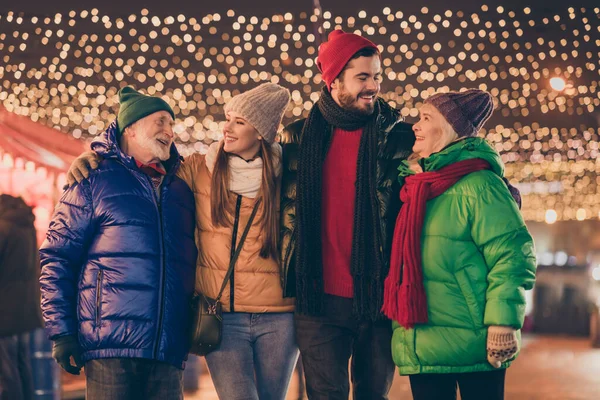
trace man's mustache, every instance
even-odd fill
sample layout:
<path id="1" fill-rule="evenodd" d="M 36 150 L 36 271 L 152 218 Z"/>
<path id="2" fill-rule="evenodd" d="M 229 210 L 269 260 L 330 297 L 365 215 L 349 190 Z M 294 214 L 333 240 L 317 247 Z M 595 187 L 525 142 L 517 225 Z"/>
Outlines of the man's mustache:
<path id="1" fill-rule="evenodd" d="M 375 91 L 369 91 L 365 92 L 361 92 L 357 97 L 368 96 L 376 96 L 377 94 L 377 92 Z"/>

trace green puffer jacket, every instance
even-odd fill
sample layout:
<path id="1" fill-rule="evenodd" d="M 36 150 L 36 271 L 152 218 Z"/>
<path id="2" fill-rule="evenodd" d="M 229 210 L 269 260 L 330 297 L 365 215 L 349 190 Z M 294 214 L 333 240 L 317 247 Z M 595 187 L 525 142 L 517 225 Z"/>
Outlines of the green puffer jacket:
<path id="1" fill-rule="evenodd" d="M 482 138 L 469 138 L 455 143 L 419 162 L 424 172 L 433 171 L 462 160 L 480 158 L 489 162 L 492 169 L 472 173 L 464 177 L 443 194 L 427 202 L 422 238 L 422 266 L 428 305 L 428 323 L 418 325 L 413 329 L 406 329 L 393 322 L 392 357 L 402 375 L 426 373 L 462 373 L 494 370 L 486 359 L 487 326 L 500 325 L 521 329 L 524 320 L 525 302 L 524 291 L 532 289 L 535 278 L 536 261 L 533 241 L 524 223 L 516 204 L 503 180 L 504 167 L 499 154 Z M 405 160 L 399 167 L 399 180 L 402 185 L 405 177 L 414 173 Z M 502 369 L 509 366 L 514 357 L 503 364 Z"/>

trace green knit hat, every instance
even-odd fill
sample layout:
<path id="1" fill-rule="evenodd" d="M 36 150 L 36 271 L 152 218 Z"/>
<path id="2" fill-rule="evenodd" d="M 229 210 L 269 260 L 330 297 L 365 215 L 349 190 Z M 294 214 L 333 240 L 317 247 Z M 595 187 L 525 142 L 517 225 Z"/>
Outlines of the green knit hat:
<path id="1" fill-rule="evenodd" d="M 137 121 L 149 115 L 159 111 L 168 111 L 175 120 L 174 112 L 171 107 L 162 99 L 158 97 L 148 96 L 140 93 L 131 87 L 127 86 L 118 91 L 120 106 L 117 119 L 119 134 L 122 134 L 125 128 Z"/>

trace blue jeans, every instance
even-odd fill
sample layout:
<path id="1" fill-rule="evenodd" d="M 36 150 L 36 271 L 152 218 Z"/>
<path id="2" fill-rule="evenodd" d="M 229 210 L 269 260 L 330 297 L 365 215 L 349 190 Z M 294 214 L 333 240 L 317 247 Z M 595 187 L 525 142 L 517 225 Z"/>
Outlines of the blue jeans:
<path id="1" fill-rule="evenodd" d="M 147 359 L 108 358 L 91 360 L 85 364 L 86 384 L 86 400 L 183 400 L 183 371 L 169 364 Z"/>
<path id="2" fill-rule="evenodd" d="M 284 400 L 298 356 L 298 351 L 295 341 L 293 313 L 267 313 L 261 314 L 239 313 L 223 313 L 223 335 L 220 347 L 206 356 L 206 360 L 218 395 L 220 400 Z"/>

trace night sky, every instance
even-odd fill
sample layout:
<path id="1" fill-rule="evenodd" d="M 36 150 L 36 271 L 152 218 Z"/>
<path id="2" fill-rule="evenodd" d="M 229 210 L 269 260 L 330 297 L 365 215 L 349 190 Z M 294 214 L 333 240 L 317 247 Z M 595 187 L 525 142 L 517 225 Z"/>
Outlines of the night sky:
<path id="1" fill-rule="evenodd" d="M 200 15 L 221 11 L 233 8 L 240 13 L 251 13 L 259 15 L 266 13 L 311 11 L 313 0 L 255 0 L 183 1 L 113 0 L 62 0 L 58 1 L 36 0 L 28 0 L 19 2 L 4 0 L 0 2 L 0 13 L 12 11 L 41 15 L 72 10 L 79 10 L 97 8 L 101 11 L 117 16 L 121 13 L 125 14 L 147 8 L 153 13 L 170 14 L 182 12 Z M 425 6 L 434 11 L 444 10 L 448 8 L 461 10 L 466 12 L 478 10 L 483 3 L 491 7 L 501 5 L 507 8 L 522 8 L 528 6 L 533 8 L 538 12 L 550 12 L 570 6 L 597 6 L 599 1 L 591 0 L 581 0 L 574 2 L 569 2 L 553 0 L 493 0 L 489 1 L 455 0 L 449 2 L 445 0 L 410 1 L 375 0 L 364 1 L 350 0 L 320 0 L 321 6 L 325 9 L 340 15 L 351 14 L 363 9 L 367 11 L 379 10 L 387 6 L 407 12 L 417 11 Z"/>

